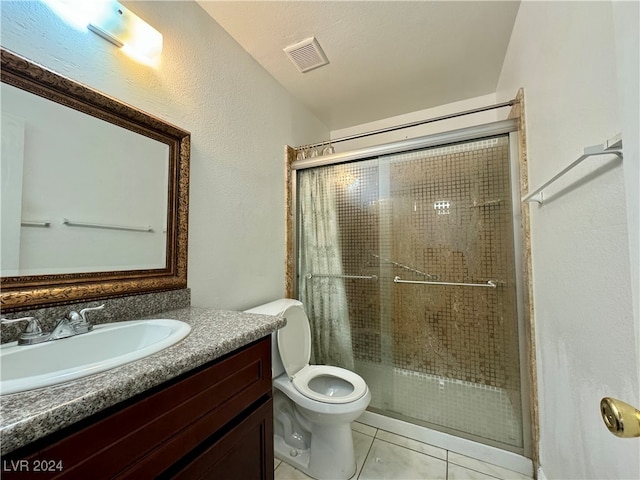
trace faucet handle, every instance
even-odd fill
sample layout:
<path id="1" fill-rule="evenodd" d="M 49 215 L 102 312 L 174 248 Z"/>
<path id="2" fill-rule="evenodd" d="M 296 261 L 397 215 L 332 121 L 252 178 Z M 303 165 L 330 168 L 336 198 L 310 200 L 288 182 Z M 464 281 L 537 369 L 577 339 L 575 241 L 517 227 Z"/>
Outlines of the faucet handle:
<path id="1" fill-rule="evenodd" d="M 79 313 L 75 311 L 70 311 L 67 317 L 70 322 L 70 326 L 76 334 L 80 334 L 89 332 L 93 330 L 93 325 L 88 322 L 86 316 L 86 312 L 94 310 L 102 310 L 105 306 L 104 304 L 97 307 L 93 307 L 82 309 Z"/>
<path id="2" fill-rule="evenodd" d="M 21 321 L 30 321 L 34 319 L 36 317 L 20 317 L 22 318 L 10 319 L 4 318 L 0 318 L 0 322 L 4 324 L 10 324 L 15 323 Z"/>
<path id="3" fill-rule="evenodd" d="M 38 320 L 34 317 L 21 317 L 23 318 L 11 319 L 1 318 L 0 321 L 4 324 L 10 324 L 22 321 L 27 321 L 29 322 L 24 332 L 22 333 L 21 338 L 25 338 L 34 337 L 42 334 L 42 329 Z"/>
<path id="4" fill-rule="evenodd" d="M 86 312 L 97 310 L 101 310 L 105 308 L 105 303 L 97 307 L 91 307 L 80 310 L 80 312 L 72 311 L 67 316 L 69 320 L 73 323 L 88 323 L 86 316 Z"/>

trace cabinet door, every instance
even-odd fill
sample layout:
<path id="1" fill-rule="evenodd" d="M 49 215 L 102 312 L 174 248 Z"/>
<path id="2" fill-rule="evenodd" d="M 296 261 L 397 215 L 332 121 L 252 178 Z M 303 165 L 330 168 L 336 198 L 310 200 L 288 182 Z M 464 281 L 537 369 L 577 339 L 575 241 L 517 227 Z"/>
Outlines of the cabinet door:
<path id="1" fill-rule="evenodd" d="M 172 473 L 170 477 L 174 479 L 186 480 L 203 479 L 230 480 L 244 479 L 259 480 L 273 479 L 274 472 L 273 441 L 273 402 L 270 397 L 266 402 L 242 421 L 234 428 L 218 439 L 176 474 Z"/>

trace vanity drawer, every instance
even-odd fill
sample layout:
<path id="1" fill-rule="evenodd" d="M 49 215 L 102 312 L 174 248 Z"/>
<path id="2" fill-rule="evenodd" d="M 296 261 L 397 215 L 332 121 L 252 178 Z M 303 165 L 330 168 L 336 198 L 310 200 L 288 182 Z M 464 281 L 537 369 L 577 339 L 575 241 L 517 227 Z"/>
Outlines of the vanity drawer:
<path id="1" fill-rule="evenodd" d="M 271 398 L 270 337 L 261 340 L 193 371 L 109 410 L 109 415 L 99 414 L 48 438 L 12 453 L 3 461 L 27 460 L 30 466 L 44 460 L 62 461 L 62 471 L 37 473 L 37 478 L 67 478 L 92 479 L 117 477 L 126 472 L 135 472 L 136 478 L 153 478 L 170 467 L 238 416 L 251 414 L 248 408 Z M 2 478 L 29 478 L 34 472 L 5 471 Z M 134 478 L 128 474 L 121 478 Z"/>

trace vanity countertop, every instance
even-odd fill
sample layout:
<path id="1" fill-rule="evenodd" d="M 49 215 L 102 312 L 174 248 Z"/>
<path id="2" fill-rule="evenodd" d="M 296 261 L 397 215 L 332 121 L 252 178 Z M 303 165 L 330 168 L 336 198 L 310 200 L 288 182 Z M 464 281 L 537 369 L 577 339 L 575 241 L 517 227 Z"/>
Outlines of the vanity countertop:
<path id="1" fill-rule="evenodd" d="M 0 439 L 2 455 L 9 452 L 142 392 L 270 334 L 285 324 L 285 320 L 279 317 L 191 307 L 153 314 L 144 318 L 161 318 L 181 320 L 191 325 L 192 331 L 184 340 L 162 351 L 134 362 L 94 375 L 70 382 L 40 389 L 7 395 L 0 397 Z"/>

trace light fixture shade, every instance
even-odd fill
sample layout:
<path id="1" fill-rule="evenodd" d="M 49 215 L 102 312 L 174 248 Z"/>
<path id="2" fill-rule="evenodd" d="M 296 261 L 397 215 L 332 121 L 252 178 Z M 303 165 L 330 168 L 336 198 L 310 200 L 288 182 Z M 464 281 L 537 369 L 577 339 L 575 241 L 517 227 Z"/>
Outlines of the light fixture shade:
<path id="1" fill-rule="evenodd" d="M 162 34 L 149 25 L 128 9 L 115 0 L 42 0 L 58 15 L 72 25 L 78 28 L 87 28 L 115 45 L 122 48 L 125 53 L 143 63 L 154 65 L 158 64 L 163 46 L 163 38 Z"/>
<path id="2" fill-rule="evenodd" d="M 160 33 L 118 2 L 112 1 L 99 17 L 92 19 L 88 28 L 109 41 L 122 48 L 129 55 L 143 62 L 154 62 L 159 60 L 163 45 L 163 37 Z"/>
<path id="3" fill-rule="evenodd" d="M 99 15 L 92 17 L 89 21 L 87 28 L 120 48 L 124 45 L 123 37 L 127 34 L 127 23 L 124 11 L 124 7 L 122 7 L 116 2 L 107 2 Z"/>

